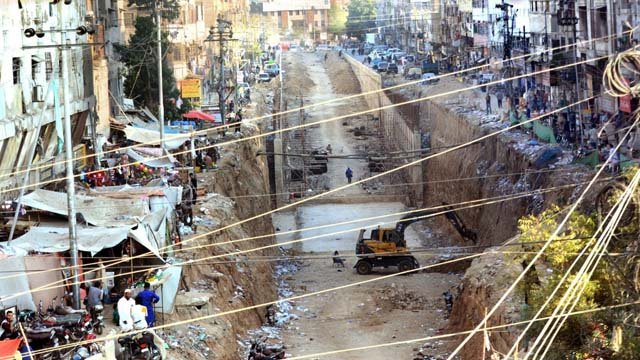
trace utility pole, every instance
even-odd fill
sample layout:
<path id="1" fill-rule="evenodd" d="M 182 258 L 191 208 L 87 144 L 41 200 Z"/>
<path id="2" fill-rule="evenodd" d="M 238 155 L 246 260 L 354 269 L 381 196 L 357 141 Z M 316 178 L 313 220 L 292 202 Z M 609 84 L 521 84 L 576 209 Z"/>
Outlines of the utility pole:
<path id="1" fill-rule="evenodd" d="M 581 90 L 579 74 L 579 67 L 577 63 L 577 55 L 578 51 L 577 40 L 577 27 L 578 19 L 575 12 L 575 0 L 558 0 L 558 17 L 559 25 L 572 27 L 573 43 L 573 57 L 574 67 L 575 85 L 576 97 L 575 101 L 579 101 L 581 96 L 580 95 Z M 583 134 L 582 127 L 583 123 L 582 114 L 582 107 L 581 103 L 578 103 L 578 113 L 576 118 L 577 122 L 576 124 L 576 130 L 579 134 L 581 145 L 583 142 Z M 612 9 L 608 9 L 608 11 L 612 11 Z"/>
<path id="2" fill-rule="evenodd" d="M 512 48 L 512 28 L 510 25 L 511 17 L 510 10 L 514 6 L 502 0 L 502 4 L 497 4 L 494 6 L 502 11 L 503 31 L 503 59 L 508 69 L 512 68 L 511 60 Z M 512 85 L 510 80 L 506 84 L 507 88 L 507 92 L 511 95 L 513 101 L 515 100 L 513 96 L 512 89 Z M 509 72 L 506 77 L 513 75 Z"/>
<path id="3" fill-rule="evenodd" d="M 225 62 L 224 58 L 225 54 L 225 45 L 227 41 L 231 41 L 233 36 L 232 26 L 231 22 L 223 19 L 219 16 L 217 20 L 217 30 L 213 26 L 209 30 L 209 35 L 206 41 L 209 42 L 219 42 L 220 50 L 220 77 L 218 85 L 219 106 L 221 117 L 224 124 L 226 116 L 225 101 L 225 89 L 226 83 L 224 74 Z M 218 37 L 216 40 L 215 36 L 217 32 Z M 212 64 L 212 78 L 213 76 L 213 66 Z"/>
<path id="4" fill-rule="evenodd" d="M 160 141 L 161 151 L 163 155 L 165 151 L 164 134 L 164 112 L 163 89 L 163 67 L 162 46 L 161 23 L 161 13 L 162 3 L 160 0 L 159 3 L 156 7 L 157 39 L 157 46 L 158 68 L 158 80 L 159 84 L 158 88 L 159 94 L 158 116 L 160 131 Z"/>
<path id="5" fill-rule="evenodd" d="M 71 98 L 69 90 L 69 76 L 68 71 L 69 65 L 68 60 L 67 33 L 64 29 L 61 31 L 62 45 L 61 51 L 62 63 L 63 93 L 64 127 L 65 158 L 66 162 L 67 204 L 70 248 L 73 301 L 73 309 L 80 309 L 79 279 L 78 272 L 78 253 L 76 219 L 75 196 L 75 189 L 73 167 L 73 150 L 71 126 L 71 110 L 70 106 Z M 60 9 L 60 19 L 64 27 L 63 18 L 62 3 L 59 3 Z"/>

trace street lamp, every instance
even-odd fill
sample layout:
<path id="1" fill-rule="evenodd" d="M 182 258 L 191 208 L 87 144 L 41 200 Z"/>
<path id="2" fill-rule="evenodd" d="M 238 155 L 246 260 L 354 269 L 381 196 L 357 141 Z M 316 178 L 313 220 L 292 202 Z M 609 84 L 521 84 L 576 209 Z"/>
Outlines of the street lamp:
<path id="1" fill-rule="evenodd" d="M 217 20 L 217 27 L 210 27 L 209 31 L 209 35 L 205 41 L 206 42 L 219 42 L 220 48 L 220 77 L 218 90 L 219 92 L 219 104 L 220 112 L 223 124 L 226 116 L 225 111 L 225 90 L 224 67 L 224 58 L 226 50 L 225 45 L 227 41 L 231 41 L 233 36 L 232 23 L 219 16 Z"/>

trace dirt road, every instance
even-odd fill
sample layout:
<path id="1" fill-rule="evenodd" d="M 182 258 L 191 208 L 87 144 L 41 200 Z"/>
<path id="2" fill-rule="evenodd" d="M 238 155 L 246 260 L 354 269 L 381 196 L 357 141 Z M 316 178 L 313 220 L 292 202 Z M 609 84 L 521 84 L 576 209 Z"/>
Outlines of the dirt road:
<path id="1" fill-rule="evenodd" d="M 294 356 L 418 338 L 433 335 L 445 324 L 445 306 L 442 293 L 456 285 L 461 278 L 455 274 L 420 273 L 409 276 L 399 276 L 296 301 L 293 313 L 300 317 L 285 326 L 283 339 L 288 348 L 288 353 Z M 331 254 L 338 249 L 347 259 L 345 268 L 334 268 L 330 258 L 304 260 L 302 269 L 286 279 L 296 295 L 325 289 L 379 277 L 380 273 L 367 276 L 357 275 L 353 269 L 356 259 L 353 255 L 358 231 L 354 230 L 341 234 L 336 234 L 293 245 L 294 250 L 303 255 Z M 355 186 L 338 195 L 354 201 L 337 201 L 333 203 L 310 202 L 290 212 L 273 215 L 274 226 L 281 232 L 400 212 L 407 208 L 400 202 L 381 202 L 377 199 L 366 202 L 368 194 L 361 186 Z M 307 103 L 316 103 L 345 95 L 352 86 L 341 86 L 340 81 L 354 81 L 348 77 L 330 78 L 331 74 L 345 74 L 343 70 L 327 69 L 327 66 L 337 66 L 335 61 L 343 61 L 332 53 L 327 64 L 323 60 L 324 54 L 295 53 L 286 55 L 298 77 L 306 76 L 308 80 L 305 98 Z M 310 128 L 306 135 L 316 148 L 323 148 L 330 143 L 334 153 L 354 153 L 369 146 L 356 140 L 341 120 Z M 367 351 L 352 352 L 321 357 L 325 359 L 411 359 L 422 342 Z M 344 159 L 330 159 L 327 176 L 330 189 L 346 183 L 344 172 L 347 166 L 353 168 L 356 178 L 368 176 L 367 164 L 364 160 Z M 309 230 L 276 236 L 279 242 L 391 222 L 384 225 L 391 227 L 400 216 L 396 216 L 322 229 Z M 361 98 L 333 106 L 323 106 L 308 110 L 309 122 L 367 108 Z M 409 228 L 406 234 L 409 247 L 429 245 L 414 229 Z M 420 255 L 419 260 L 422 264 L 433 262 L 433 258 Z M 293 80 L 290 75 L 288 87 L 295 88 L 297 84 L 291 84 Z M 394 268 L 385 272 L 395 272 Z"/>

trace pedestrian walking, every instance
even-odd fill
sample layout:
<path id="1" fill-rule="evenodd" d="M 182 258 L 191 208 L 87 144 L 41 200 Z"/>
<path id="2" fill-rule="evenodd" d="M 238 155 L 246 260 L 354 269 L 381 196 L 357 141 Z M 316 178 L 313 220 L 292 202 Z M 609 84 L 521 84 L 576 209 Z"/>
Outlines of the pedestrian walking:
<path id="1" fill-rule="evenodd" d="M 134 299 L 131 298 L 132 293 L 131 289 L 126 289 L 123 296 L 119 300 L 117 304 L 117 308 L 119 321 L 119 325 L 122 332 L 127 332 L 133 330 L 133 326 L 132 309 L 136 305 Z"/>
<path id="2" fill-rule="evenodd" d="M 144 283 L 144 289 L 138 296 L 141 305 L 145 306 L 147 309 L 147 314 L 145 318 L 147 325 L 153 328 L 155 321 L 154 304 L 160 300 L 159 296 L 152 290 L 150 288 L 150 284 L 147 282 Z"/>
<path id="3" fill-rule="evenodd" d="M 497 105 L 499 109 L 502 109 L 502 105 L 504 94 L 500 90 L 496 95 L 497 101 Z"/>
<path id="4" fill-rule="evenodd" d="M 349 168 L 351 167 L 348 167 L 345 173 L 345 175 L 349 184 L 352 182 L 353 173 L 352 169 Z"/>
<path id="5" fill-rule="evenodd" d="M 486 115 L 491 114 L 491 97 L 489 93 L 488 92 L 485 98 L 486 108 Z"/>

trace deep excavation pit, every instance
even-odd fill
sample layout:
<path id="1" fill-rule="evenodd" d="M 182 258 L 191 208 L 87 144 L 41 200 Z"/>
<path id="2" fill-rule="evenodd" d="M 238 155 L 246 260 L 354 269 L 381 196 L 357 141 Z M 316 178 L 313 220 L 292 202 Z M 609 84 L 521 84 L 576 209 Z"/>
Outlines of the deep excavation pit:
<path id="1" fill-rule="evenodd" d="M 457 213 L 468 229 L 476 231 L 478 238 L 476 243 L 463 239 L 443 216 L 425 222 L 437 236 L 433 246 L 474 246 L 469 252 L 486 251 L 517 236 L 517 220 L 525 215 L 536 214 L 554 204 L 563 206 L 575 200 L 584 189 L 594 172 L 587 167 L 569 164 L 572 156 L 567 150 L 556 162 L 545 168 L 534 168 L 535 159 L 551 145 L 529 143 L 533 136 L 526 131 L 514 130 L 430 159 L 401 173 L 405 181 L 413 180 L 418 183 L 411 193 L 422 194 L 421 201 L 410 205 L 425 207 L 453 204 L 454 208 L 471 205 L 454 205 L 470 201 L 532 192 L 531 196 L 488 204 L 473 208 L 457 210 Z M 432 149 L 426 154 L 434 154 L 481 137 L 504 127 L 497 117 L 486 117 L 476 103 L 485 96 L 479 92 L 466 90 L 453 95 L 438 97 L 376 112 L 388 151 L 414 152 L 422 147 Z M 472 329 L 483 319 L 486 310 L 492 307 L 521 271 L 521 266 L 513 262 L 511 258 L 498 253 L 488 255 L 454 266 L 452 270 L 465 272 L 464 277 L 456 290 L 453 309 L 446 332 L 454 332 Z M 454 90 L 459 90 L 467 86 L 455 79 L 444 78 L 436 85 L 416 85 L 366 96 L 370 108 L 399 103 Z M 399 81 L 388 77 L 384 81 L 375 73 L 354 61 L 349 61 L 364 92 L 372 91 Z M 517 294 L 511 296 L 490 320 L 490 326 L 520 320 L 520 306 L 523 301 Z M 518 334 L 507 332 L 493 332 L 489 338 L 496 351 L 507 351 Z M 482 336 L 475 336 L 461 352 L 462 359 L 477 359 L 482 352 Z M 582 204 L 586 211 L 593 210 L 594 196 L 589 194 Z M 446 345 L 452 350 L 463 338 L 454 338 Z M 591 194 L 596 194 L 604 184 L 596 183 Z M 564 187 L 550 192 L 535 192 L 552 187 Z"/>

